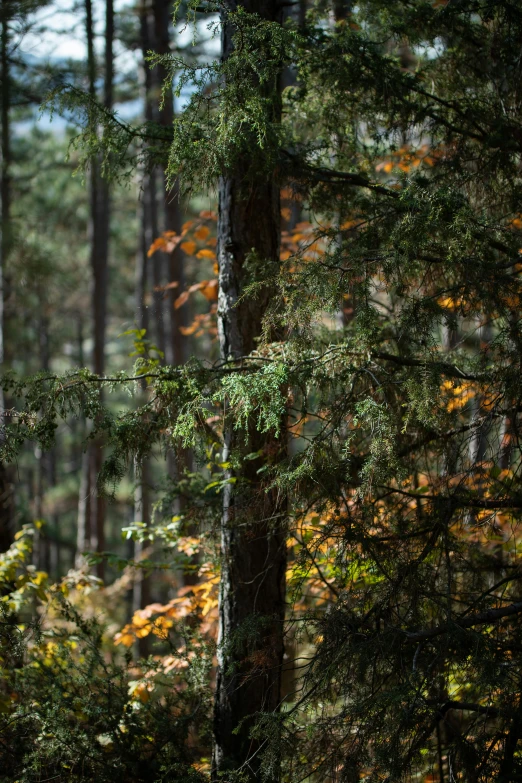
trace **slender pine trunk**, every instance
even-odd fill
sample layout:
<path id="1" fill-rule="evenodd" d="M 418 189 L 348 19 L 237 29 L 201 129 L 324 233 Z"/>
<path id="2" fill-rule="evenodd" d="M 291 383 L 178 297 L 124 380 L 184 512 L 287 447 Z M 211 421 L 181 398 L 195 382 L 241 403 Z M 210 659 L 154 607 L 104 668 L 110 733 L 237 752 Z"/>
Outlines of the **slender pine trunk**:
<path id="1" fill-rule="evenodd" d="M 138 221 L 140 230 L 136 262 L 135 295 L 136 323 L 139 329 L 149 330 L 149 313 L 146 302 L 149 286 L 149 261 L 147 253 L 151 243 L 151 215 L 148 182 L 148 178 L 146 174 L 142 177 L 142 193 L 139 205 Z M 150 523 L 149 461 L 146 456 L 140 464 L 135 463 L 134 470 L 134 499 L 133 522 L 146 524 Z M 150 603 L 150 577 L 144 575 L 143 571 L 137 571 L 134 576 L 132 595 L 132 612 L 138 610 Z M 141 657 L 148 656 L 150 649 L 150 639 L 146 637 L 138 640 L 136 647 L 137 654 Z M 137 562 L 143 557 L 145 543 L 137 540 L 134 544 L 134 558 Z M 146 88 L 147 78 L 145 74 L 144 81 L 144 102 L 145 108 L 151 96 Z"/>
<path id="2" fill-rule="evenodd" d="M 185 274 L 182 250 L 178 247 L 166 257 L 166 276 L 169 281 L 178 283 L 177 288 L 172 288 L 165 299 L 167 316 L 165 321 L 166 341 L 166 360 L 168 365 L 179 366 L 187 360 L 187 341 L 179 328 L 187 325 L 188 307 L 174 308 L 174 300 L 185 287 Z M 172 11 L 172 0 L 152 0 L 154 23 L 155 50 L 160 54 L 165 55 L 171 51 L 170 38 L 170 18 Z M 170 137 L 174 120 L 174 98 L 171 84 L 166 88 L 168 74 L 164 65 L 160 63 L 154 70 L 154 76 L 159 90 L 164 89 L 163 102 L 159 110 L 158 120 L 164 131 L 166 140 Z M 165 168 L 162 173 L 164 185 L 162 196 L 163 220 L 165 230 L 180 233 L 182 222 L 179 200 L 179 191 L 177 182 L 168 190 L 167 179 Z"/>
<path id="3" fill-rule="evenodd" d="M 10 117 L 10 79 L 9 56 L 9 32 L 10 4 L 9 0 L 4 0 L 1 11 L 0 50 L 1 84 L 0 88 L 1 154 L 0 181 L 0 357 L 0 370 L 6 362 L 5 338 L 5 290 L 6 264 L 12 241 L 11 208 L 11 170 Z M 13 491 L 9 468 L 0 462 L 0 551 L 6 551 L 13 541 L 14 533 L 13 504 Z M 0 386 L 0 442 L 5 436 L 5 418 L 6 402 L 3 390 Z"/>
<path id="4" fill-rule="evenodd" d="M 99 376 L 105 373 L 105 342 L 106 332 L 110 219 L 110 193 L 108 181 L 102 177 L 101 160 L 95 158 L 91 161 L 89 187 L 90 209 L 89 238 L 90 242 L 90 261 L 92 276 L 92 292 L 91 301 L 93 328 L 92 370 Z M 84 467 L 86 474 L 82 479 L 81 495 L 86 492 L 85 498 L 80 497 L 79 518 L 84 512 L 87 516 L 84 524 L 79 526 L 78 544 L 81 549 L 80 534 L 85 536 L 83 549 L 88 548 L 96 552 L 102 552 L 105 548 L 105 500 L 96 490 L 97 479 L 102 465 L 103 457 L 102 443 L 95 441 L 90 444 Z M 113 54 L 114 18 L 113 0 L 106 0 L 104 79 L 103 103 L 106 109 L 111 110 L 113 103 L 114 60 Z M 96 99 L 96 65 L 92 8 L 92 0 L 85 0 L 85 14 L 87 53 L 88 85 L 90 100 L 94 103 Z M 105 570 L 103 560 L 97 566 L 97 575 L 103 579 Z"/>
<path id="5" fill-rule="evenodd" d="M 242 462 L 242 467 L 228 475 L 236 481 L 227 485 L 224 492 L 221 531 L 222 560 L 219 611 L 218 666 L 214 718 L 213 780 L 227 779 L 227 772 L 241 768 L 247 780 L 260 780 L 261 753 L 266 739 L 251 737 L 251 729 L 262 713 L 277 716 L 280 701 L 285 595 L 286 546 L 285 533 L 285 503 L 274 491 L 267 491 L 258 469 L 269 460 L 277 460 L 285 450 L 285 439 L 276 440 L 271 434 L 259 433 L 252 421 L 246 431 L 236 431 L 233 420 L 225 423 L 223 461 L 257 452 L 260 458 Z M 261 274 L 267 263 L 278 264 L 280 243 L 280 192 L 275 173 L 248 176 L 249 162 L 246 157 L 222 177 L 219 188 L 218 244 L 219 278 L 218 323 L 222 359 L 240 360 L 255 348 L 267 306 L 274 291 L 267 289 L 258 298 L 239 301 L 245 282 L 247 258 L 250 274 Z M 246 12 L 253 12 L 270 21 L 281 22 L 280 6 L 275 0 L 241 2 Z M 222 57 L 227 59 L 233 51 L 233 29 L 225 14 L 223 21 Z M 270 89 L 272 120 L 278 122 L 280 109 L 277 92 L 271 84 Z M 278 772 L 274 768 L 270 779 L 277 780 Z"/>

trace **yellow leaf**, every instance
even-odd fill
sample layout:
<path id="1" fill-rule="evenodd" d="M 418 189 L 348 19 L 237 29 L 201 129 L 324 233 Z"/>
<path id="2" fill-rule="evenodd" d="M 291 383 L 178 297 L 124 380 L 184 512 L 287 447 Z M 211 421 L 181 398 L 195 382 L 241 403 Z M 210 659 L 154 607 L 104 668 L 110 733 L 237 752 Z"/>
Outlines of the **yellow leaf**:
<path id="1" fill-rule="evenodd" d="M 115 645 L 122 644 L 126 647 L 130 647 L 134 644 L 135 639 L 134 635 L 130 633 L 126 633 L 122 631 L 122 632 L 116 634 L 114 638 Z"/>
<path id="2" fill-rule="evenodd" d="M 149 621 L 149 617 L 145 617 L 142 612 L 138 611 L 134 613 L 132 620 L 132 625 L 139 628 L 146 625 Z"/>

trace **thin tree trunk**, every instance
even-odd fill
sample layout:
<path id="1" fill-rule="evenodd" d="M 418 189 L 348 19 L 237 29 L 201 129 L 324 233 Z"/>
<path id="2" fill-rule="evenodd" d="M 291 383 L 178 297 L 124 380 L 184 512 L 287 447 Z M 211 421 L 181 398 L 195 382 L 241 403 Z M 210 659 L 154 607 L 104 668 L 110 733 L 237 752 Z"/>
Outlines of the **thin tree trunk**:
<path id="1" fill-rule="evenodd" d="M 135 470 L 134 513 L 134 521 L 148 525 L 150 521 L 149 464 L 148 459 L 144 459 L 140 467 L 136 463 Z M 132 604 L 133 612 L 143 608 L 151 602 L 150 595 L 150 577 L 139 568 L 135 575 L 133 585 Z M 150 651 L 150 637 L 139 638 L 137 644 L 137 652 L 140 657 L 146 657 Z M 134 547 L 134 558 L 137 563 L 142 559 L 147 545 L 147 541 L 136 541 Z"/>
<path id="2" fill-rule="evenodd" d="M 143 59 L 144 103 L 144 115 L 147 123 L 159 123 L 159 104 L 161 96 L 161 87 L 147 63 L 146 58 L 150 50 L 157 51 L 154 9 L 151 5 L 150 0 L 142 0 L 140 11 L 140 34 Z M 155 343 L 165 356 L 167 352 L 166 325 L 164 296 L 162 288 L 167 279 L 163 254 L 157 252 L 147 261 L 151 265 L 153 288 L 152 296 L 155 337 Z M 160 171 L 155 165 L 148 172 L 144 173 L 142 187 L 142 196 L 148 207 L 148 218 L 146 224 L 146 233 L 147 249 L 160 234 L 158 207 L 158 180 L 162 180 Z"/>
<path id="3" fill-rule="evenodd" d="M 274 491 L 267 491 L 258 471 L 267 458 L 276 459 L 285 449 L 285 437 L 277 441 L 271 434 L 260 434 L 252 421 L 245 432 L 234 429 L 234 422 L 225 422 L 223 461 L 227 462 L 233 452 L 237 455 L 258 452 L 263 456 L 245 463 L 237 472 L 227 474 L 237 482 L 227 484 L 224 492 L 221 528 L 221 575 L 219 611 L 218 665 L 214 718 L 213 781 L 231 770 L 242 768 L 246 780 L 260 780 L 260 752 L 264 740 L 251 738 L 251 730 L 260 713 L 277 714 L 280 701 L 285 595 L 286 545 L 285 536 L 285 504 Z M 221 179 L 219 187 L 218 244 L 219 276 L 218 325 L 222 358 L 239 360 L 254 349 L 262 327 L 262 320 L 273 291 L 267 290 L 257 298 L 239 301 L 245 280 L 245 264 L 253 249 L 261 271 L 267 263 L 278 263 L 280 240 L 280 192 L 275 176 L 263 175 L 245 185 L 250 162 L 245 158 Z M 272 21 L 281 21 L 280 5 L 275 0 L 241 2 L 244 9 Z M 229 58 L 233 48 L 233 30 L 225 15 L 223 21 L 222 58 Z M 279 120 L 280 102 L 274 97 L 271 108 L 274 122 Z M 270 779 L 277 780 L 279 774 L 275 770 Z"/>
<path id="4" fill-rule="evenodd" d="M 177 367 L 187 360 L 186 339 L 179 328 L 187 325 L 188 307 L 174 309 L 174 301 L 186 284 L 182 250 L 178 246 L 167 258 L 167 274 L 169 282 L 178 282 L 178 287 L 170 290 L 166 300 L 168 317 L 165 322 L 168 333 L 166 339 L 166 363 Z M 160 54 L 165 55 L 171 51 L 169 37 L 172 8 L 172 0 L 153 0 L 155 50 Z M 164 88 L 162 104 L 159 111 L 159 123 L 165 130 L 165 136 L 168 140 L 172 130 L 174 119 L 174 100 L 172 86 L 165 89 L 168 74 L 164 65 L 159 64 L 154 73 L 158 89 Z M 179 191 L 177 181 L 169 191 L 166 187 L 167 176 L 164 168 L 163 216 L 165 230 L 180 233 L 182 222 L 179 201 Z"/>
<path id="5" fill-rule="evenodd" d="M 102 376 L 105 371 L 105 347 L 108 277 L 108 263 L 110 220 L 110 197 L 108 181 L 101 177 L 101 160 L 92 159 L 90 171 L 90 235 L 92 283 L 93 352 L 92 361 L 93 372 Z M 96 441 L 90 444 L 88 451 L 88 491 L 90 495 L 89 524 L 90 547 L 94 552 L 102 552 L 105 547 L 105 501 L 96 489 L 97 479 L 102 465 L 103 457 L 102 444 Z M 114 15 L 113 0 L 106 0 L 105 51 L 104 104 L 106 109 L 111 110 L 113 101 L 113 55 Z M 89 86 L 90 101 L 96 101 L 96 68 L 92 11 L 92 0 L 85 0 L 87 51 Z M 97 566 L 98 576 L 103 579 L 105 570 L 103 560 Z"/>
<path id="6" fill-rule="evenodd" d="M 351 12 L 353 4 L 353 0 L 334 0 L 333 5 L 335 22 L 339 22 L 346 19 Z"/>
<path id="7" fill-rule="evenodd" d="M 150 204 L 147 198 L 147 179 L 145 175 L 144 180 L 144 190 L 140 201 L 139 220 L 140 232 L 138 250 L 136 261 L 135 295 L 136 321 L 138 328 L 148 330 L 149 316 L 146 301 L 148 290 L 148 264 L 147 251 L 150 244 Z M 135 486 L 134 491 L 134 504 L 133 521 L 148 524 L 150 520 L 149 471 L 149 461 L 146 456 L 140 465 L 136 463 L 134 473 Z M 132 612 L 138 610 L 150 603 L 150 577 L 144 575 L 142 571 L 137 571 L 134 576 L 132 592 Z M 140 657 L 146 657 L 149 652 L 149 637 L 138 639 L 137 652 Z M 134 545 L 134 561 L 139 561 L 143 554 L 144 542 L 136 541 Z M 149 98 L 146 91 L 144 97 L 145 104 Z"/>
<path id="8" fill-rule="evenodd" d="M 6 359 L 5 344 L 5 286 L 6 264 L 11 244 L 11 187 L 10 106 L 9 32 L 10 2 L 4 0 L 1 13 L 0 50 L 1 88 L 1 158 L 0 181 L 0 228 L 1 232 L 0 243 L 0 368 L 3 368 Z M 13 491 L 9 468 L 0 462 L 0 551 L 6 551 L 13 541 L 14 533 L 13 504 Z M 5 418 L 6 402 L 3 390 L 0 386 L 0 442 L 5 438 Z"/>
<path id="9" fill-rule="evenodd" d="M 84 564 L 84 552 L 89 548 L 90 538 L 90 499 L 89 450 L 81 454 L 80 465 L 80 483 L 79 490 L 76 544 L 75 567 L 80 569 Z M 85 366 L 83 347 L 83 324 L 80 318 L 78 324 L 78 363 L 81 368 Z M 86 417 L 82 415 L 79 428 L 82 442 L 85 439 L 87 431 Z"/>

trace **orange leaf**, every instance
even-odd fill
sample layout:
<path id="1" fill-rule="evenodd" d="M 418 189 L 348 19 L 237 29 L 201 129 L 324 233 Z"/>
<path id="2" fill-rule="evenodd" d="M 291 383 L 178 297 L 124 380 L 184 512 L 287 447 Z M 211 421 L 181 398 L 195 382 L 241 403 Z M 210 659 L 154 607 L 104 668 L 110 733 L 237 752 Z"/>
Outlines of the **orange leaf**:
<path id="1" fill-rule="evenodd" d="M 216 260 L 216 256 L 214 252 L 211 250 L 206 248 L 201 250 L 196 254 L 197 258 L 201 259 L 205 259 Z"/>
<path id="2" fill-rule="evenodd" d="M 207 226 L 203 225 L 198 228 L 194 233 L 195 238 L 202 241 L 206 239 L 208 236 L 210 232 L 210 230 Z"/>
<path id="3" fill-rule="evenodd" d="M 186 241 L 181 244 L 181 247 L 186 254 L 189 255 L 193 255 L 196 249 L 196 243 L 193 241 Z"/>
<path id="4" fill-rule="evenodd" d="M 154 287 L 154 291 L 163 291 L 177 288 L 179 286 L 179 282 L 177 281 L 173 281 L 162 286 L 158 286 Z"/>
<path id="5" fill-rule="evenodd" d="M 216 220 L 217 216 L 216 213 L 210 210 L 201 210 L 199 217 L 203 219 L 207 219 Z"/>
<path id="6" fill-rule="evenodd" d="M 134 644 L 135 638 L 133 634 L 126 632 L 125 627 L 122 632 L 117 633 L 114 638 L 115 645 L 122 644 L 126 647 L 130 647 Z"/>
<path id="7" fill-rule="evenodd" d="M 191 293 L 200 290 L 208 284 L 208 280 L 203 280 L 203 281 L 196 283 L 189 287 L 188 292 Z"/>
<path id="8" fill-rule="evenodd" d="M 190 326 L 186 327 L 182 326 L 179 327 L 179 330 L 183 336 L 189 336 L 195 333 L 195 332 L 199 327 L 199 322 L 195 322 Z"/>
<path id="9" fill-rule="evenodd" d="M 212 301 L 216 301 L 218 298 L 218 283 L 217 279 L 209 281 L 208 285 L 201 289 L 201 293 L 205 296 L 207 300 Z"/>
<path id="10" fill-rule="evenodd" d="M 166 245 L 166 240 L 162 237 L 158 237 L 160 238 L 155 239 L 149 248 L 146 256 L 150 258 L 153 254 L 159 250 L 164 250 Z"/>
<path id="11" fill-rule="evenodd" d="M 178 309 L 188 300 L 189 296 L 189 291 L 184 291 L 174 302 L 174 309 Z"/>

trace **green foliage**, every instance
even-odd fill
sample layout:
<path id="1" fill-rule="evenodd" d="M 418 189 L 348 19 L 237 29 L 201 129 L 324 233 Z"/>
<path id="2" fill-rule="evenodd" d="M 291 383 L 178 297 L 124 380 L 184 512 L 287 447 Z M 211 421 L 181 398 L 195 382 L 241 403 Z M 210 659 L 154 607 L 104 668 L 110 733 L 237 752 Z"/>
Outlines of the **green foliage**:
<path id="1" fill-rule="evenodd" d="M 184 668 L 163 666 L 163 658 L 151 658 L 137 666 L 130 657 L 120 660 L 104 635 L 105 630 L 96 619 L 86 620 L 60 588 L 41 595 L 42 587 L 29 565 L 23 574 L 24 557 L 21 553 L 21 538 L 0 560 L 3 598 L 0 607 L 0 641 L 1 677 L 0 700 L 0 780 L 31 782 L 47 777 L 65 781 L 110 781 L 114 778 L 155 783 L 165 780 L 198 782 L 204 779 L 194 765 L 201 753 L 200 746 L 189 743 L 189 736 L 196 730 L 201 743 L 208 729 L 208 674 L 212 654 L 191 630 L 180 625 L 162 637 L 163 652 L 178 659 Z M 25 624 L 20 623 L 20 598 L 22 586 L 33 585 L 45 611 L 39 618 Z M 23 570 L 12 590 L 13 565 Z"/>

